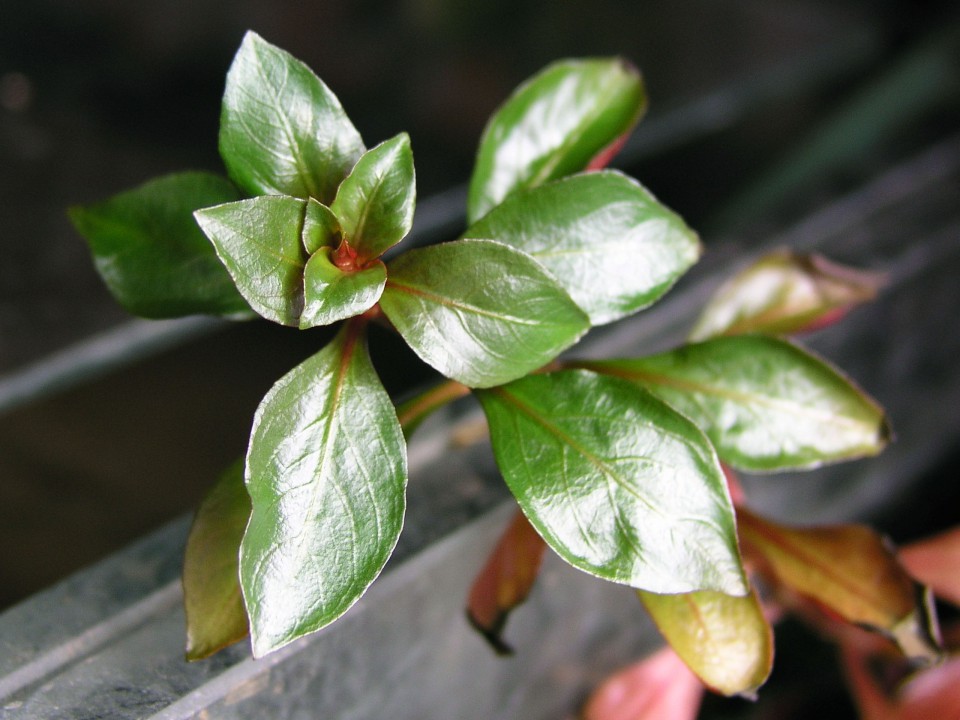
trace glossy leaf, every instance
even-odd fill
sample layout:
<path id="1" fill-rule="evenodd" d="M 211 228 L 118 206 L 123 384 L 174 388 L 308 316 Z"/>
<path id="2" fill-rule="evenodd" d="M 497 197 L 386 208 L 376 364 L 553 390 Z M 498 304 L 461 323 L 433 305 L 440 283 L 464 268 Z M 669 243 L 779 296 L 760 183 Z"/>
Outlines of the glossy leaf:
<path id="1" fill-rule="evenodd" d="M 131 313 L 150 318 L 167 318 L 199 313 L 248 318 L 252 313 L 191 214 L 195 209 L 239 199 L 239 192 L 225 179 L 208 173 L 187 172 L 157 178 L 99 204 L 71 207 L 69 214 L 75 228 L 88 241 L 98 271 L 119 303 Z"/>
<path id="2" fill-rule="evenodd" d="M 246 480 L 254 510 L 241 546 L 240 577 L 250 621 L 254 655 L 259 657 L 334 621 L 356 602 L 379 573 L 397 543 L 405 508 L 406 462 L 405 444 L 393 407 L 370 362 L 359 323 L 349 323 L 328 346 L 280 379 L 265 397 L 256 413 L 247 457 Z"/>
<path id="3" fill-rule="evenodd" d="M 239 583 L 239 548 L 251 511 L 250 500 L 244 485 L 243 461 L 239 461 L 224 473 L 200 505 L 188 537 L 184 561 L 183 582 L 187 630 L 187 660 L 201 660 L 248 635 L 248 623 Z"/>
<path id="4" fill-rule="evenodd" d="M 621 670 L 606 680 L 591 695 L 582 712 L 583 720 L 693 720 L 697 717 L 703 696 L 703 687 L 700 681 L 686 666 L 672 649 L 665 647 L 642 661 Z"/>
<path id="5" fill-rule="evenodd" d="M 345 272 L 332 263 L 329 252 L 320 249 L 307 263 L 304 274 L 304 289 L 305 303 L 300 320 L 300 329 L 329 324 L 361 314 L 374 306 L 381 296 L 387 277 L 385 264 L 376 260 L 368 268 L 355 272 Z"/>
<path id="6" fill-rule="evenodd" d="M 468 599 L 467 616 L 471 623 L 488 641 L 497 653 L 503 655 L 512 654 L 513 650 L 503 639 L 502 634 L 510 612 L 525 601 L 538 576 L 545 546 L 544 542 L 521 511 L 517 511 L 471 587 Z"/>
<path id="7" fill-rule="evenodd" d="M 936 622 L 921 589 L 912 581 L 882 537 L 866 527 L 857 525 L 803 528 L 787 527 L 762 518 L 740 507 L 738 511 L 739 534 L 746 556 L 756 562 L 780 583 L 847 622 L 872 628 L 894 639 L 906 655 L 931 663 L 939 658 Z"/>
<path id="8" fill-rule="evenodd" d="M 711 589 L 742 595 L 748 590 L 739 559 L 732 508 L 721 469 L 709 442 L 693 424 L 647 393 L 625 381 L 582 371 L 566 371 L 530 376 L 501 387 L 477 392 L 487 417 L 496 461 L 507 483 L 531 523 L 557 553 L 575 567 L 602 578 L 654 592 L 672 593 Z"/>
<path id="9" fill-rule="evenodd" d="M 414 351 L 426 362 L 445 375 L 471 387 L 487 387 L 506 383 L 545 365 L 573 343 L 588 329 L 588 320 L 558 284 L 531 257 L 500 243 L 482 240 L 463 240 L 409 251 L 390 264 L 387 284 L 380 302 L 381 309 Z"/>
<path id="10" fill-rule="evenodd" d="M 306 260 L 302 237 L 307 201 L 285 196 L 263 196 L 198 210 L 195 217 L 246 300 L 262 317 L 286 325 L 297 326 L 304 303 L 303 273 Z"/>
<path id="11" fill-rule="evenodd" d="M 219 142 L 221 156 L 233 181 L 250 195 L 281 194 L 302 198 L 312 197 L 327 205 L 332 201 L 339 185 L 364 151 L 363 141 L 333 93 L 306 65 L 252 32 L 247 32 L 228 72 L 222 107 Z"/>
<path id="12" fill-rule="evenodd" d="M 515 191 L 533 187 L 585 169 L 594 157 L 603 153 L 633 127 L 645 110 L 646 98 L 642 80 L 637 70 L 620 59 L 567 60 L 553 64 L 520 86 L 490 119 L 483 134 L 468 194 L 468 220 L 471 224 Z"/>
<path id="13" fill-rule="evenodd" d="M 329 208 L 311 198 L 307 202 L 302 235 L 303 246 L 307 254 L 311 256 L 322 248 L 333 249 L 339 247 L 342 237 L 342 229 L 338 219 Z"/>
<path id="14" fill-rule="evenodd" d="M 882 276 L 836 264 L 818 255 L 802 255 L 787 251 L 778 251 L 765 256 L 721 286 L 705 308 L 690 335 L 692 342 L 715 336 L 761 332 L 783 334 L 812 330 L 835 321 L 850 308 L 873 299 L 882 283 Z"/>
<path id="15" fill-rule="evenodd" d="M 404 132 L 370 150 L 360 158 L 350 175 L 343 181 L 331 206 L 332 211 L 340 220 L 346 240 L 357 254 L 360 265 L 376 258 L 405 237 L 412 225 L 416 194 L 414 165 L 409 136 Z"/>
<path id="16" fill-rule="evenodd" d="M 898 557 L 912 576 L 925 585 L 930 587 L 936 595 L 960 607 L 960 528 L 954 528 L 938 535 L 915 542 L 901 549 Z"/>
<path id="17" fill-rule="evenodd" d="M 774 471 L 815 466 L 824 463 L 880 453 L 891 435 L 883 410 L 847 379 L 822 360 L 784 340 L 759 335 L 715 339 L 646 358 L 581 363 L 584 367 L 631 380 L 662 399 L 698 424 L 710 438 L 722 460 L 735 467 L 753 471 Z"/>
<path id="18" fill-rule="evenodd" d="M 711 689 L 728 696 L 740 694 L 750 696 L 765 682 L 771 670 L 773 658 L 773 635 L 754 591 L 747 596 L 735 597 L 713 591 L 666 595 L 637 591 L 641 600 L 667 641 L 691 670 Z"/>
<path id="19" fill-rule="evenodd" d="M 467 230 L 465 237 L 499 240 L 529 254 L 542 264 L 589 316 L 593 325 L 610 322 L 630 314 L 656 301 L 700 257 L 699 239 L 679 217 L 659 203 L 651 194 L 633 180 L 614 170 L 573 176 L 547 184 L 532 190 L 513 194 Z"/>

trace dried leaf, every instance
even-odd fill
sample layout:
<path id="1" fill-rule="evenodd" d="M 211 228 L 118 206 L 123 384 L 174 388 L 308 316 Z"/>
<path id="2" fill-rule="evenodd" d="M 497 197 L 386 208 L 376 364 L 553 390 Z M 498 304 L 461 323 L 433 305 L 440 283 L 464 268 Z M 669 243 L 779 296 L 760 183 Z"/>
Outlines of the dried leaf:
<path id="1" fill-rule="evenodd" d="M 738 508 L 739 534 L 745 555 L 758 563 L 778 582 L 813 602 L 823 610 L 848 622 L 876 630 L 895 641 L 907 656 L 922 662 L 935 662 L 940 656 L 936 619 L 924 590 L 915 584 L 882 537 L 867 527 L 856 525 L 804 528 L 791 528 L 763 519 L 744 509 Z"/>

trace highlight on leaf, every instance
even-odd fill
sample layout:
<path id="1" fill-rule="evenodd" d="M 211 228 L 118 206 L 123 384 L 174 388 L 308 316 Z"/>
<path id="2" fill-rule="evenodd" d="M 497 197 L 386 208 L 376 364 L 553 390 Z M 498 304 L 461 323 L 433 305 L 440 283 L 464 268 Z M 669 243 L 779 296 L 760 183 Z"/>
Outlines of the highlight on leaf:
<path id="1" fill-rule="evenodd" d="M 303 63 L 253 32 L 247 32 L 227 74 L 220 121 L 219 149 L 230 178 L 249 195 L 287 195 L 302 199 L 313 198 L 328 206 L 333 200 L 337 189 L 365 150 L 361 137 L 331 90 Z"/>
<path id="2" fill-rule="evenodd" d="M 710 589 L 741 595 L 749 592 L 738 553 L 732 508 L 721 469 L 710 443 L 692 423 L 641 389 L 625 381 L 588 372 L 569 370 L 522 378 L 507 385 L 475 392 L 487 416 L 495 458 L 506 482 L 533 526 L 559 555 L 576 568 L 605 579 L 654 592 L 671 593 Z"/>
<path id="3" fill-rule="evenodd" d="M 713 339 L 644 358 L 574 363 L 581 367 L 629 380 L 651 392 L 695 422 L 710 438 L 722 460 L 734 467 L 759 472 L 814 467 L 820 464 L 879 454 L 892 434 L 881 406 L 823 360 L 785 340 L 757 335 Z"/>
<path id="4" fill-rule="evenodd" d="M 408 251 L 389 264 L 387 283 L 379 304 L 385 315 L 417 355 L 444 375 L 472 388 L 489 387 L 509 382 L 548 363 L 582 336 L 590 326 L 587 318 L 566 293 L 532 258 L 504 244 L 487 240 L 462 240 Z"/>
<path id="5" fill-rule="evenodd" d="M 255 416 L 246 463 L 246 482 L 254 510 L 241 545 L 240 577 L 250 621 L 254 656 L 260 657 L 334 621 L 357 601 L 380 572 L 395 547 L 403 522 L 407 474 L 405 442 L 393 407 L 374 370 L 367 351 L 362 320 L 349 321 L 329 345 L 282 377 L 265 396 Z"/>
<path id="6" fill-rule="evenodd" d="M 594 159 L 616 146 L 641 117 L 646 108 L 647 99 L 642 79 L 636 68 L 618 58 L 560 61 L 548 67 L 521 85 L 491 117 L 483 133 L 469 189 L 467 205 L 468 222 L 473 223 L 513 193 L 586 169 Z"/>
<path id="7" fill-rule="evenodd" d="M 854 306 L 873 300 L 883 283 L 883 275 L 841 265 L 816 254 L 800 254 L 782 249 L 761 258 L 720 287 L 706 306 L 690 334 L 689 340 L 694 342 L 721 335 L 733 335 L 758 332 L 786 334 L 810 331 L 833 323 Z"/>
<path id="8" fill-rule="evenodd" d="M 660 594 L 638 591 L 640 599 L 666 640 L 677 654 L 708 688 L 724 695 L 741 695 L 752 697 L 769 676 L 773 661 L 773 635 L 755 591 L 741 598 L 713 591 L 703 591 L 681 594 Z"/>
<path id="9" fill-rule="evenodd" d="M 463 237 L 498 240 L 527 253 L 541 264 L 590 318 L 592 325 L 605 324 L 633 313 L 655 302 L 698 260 L 701 249 L 698 237 L 677 215 L 661 204 L 636 181 L 615 170 L 575 175 L 511 195 L 468 229 Z"/>

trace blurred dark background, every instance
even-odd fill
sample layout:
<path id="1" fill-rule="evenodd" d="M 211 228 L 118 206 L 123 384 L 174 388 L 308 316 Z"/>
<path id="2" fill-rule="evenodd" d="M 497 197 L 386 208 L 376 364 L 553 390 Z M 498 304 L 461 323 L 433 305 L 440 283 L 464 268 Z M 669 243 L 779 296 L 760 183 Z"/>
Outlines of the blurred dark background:
<path id="1" fill-rule="evenodd" d="M 22 598 L 194 506 L 221 468 L 243 451 L 253 409 L 273 380 L 324 342 L 323 330 L 297 334 L 258 323 L 193 327 L 158 351 L 96 378 L 51 392 L 92 338 L 127 327 L 131 320 L 109 297 L 92 268 L 85 245 L 66 220 L 68 205 L 96 201 L 157 175 L 187 168 L 221 170 L 215 140 L 224 74 L 246 28 L 254 30 L 310 65 L 338 95 L 369 146 L 402 130 L 410 131 L 416 160 L 419 196 L 441 220 L 426 232 L 454 238 L 461 225 L 458 188 L 466 181 L 485 118 L 519 82 L 556 58 L 622 54 L 642 68 L 652 108 L 619 162 L 702 232 L 708 249 L 729 237 L 744 245 L 799 220 L 822 204 L 931 146 L 960 142 L 960 13 L 956 2 L 893 0 L 592 0 L 588 3 L 554 0 L 297 2 L 293 0 L 163 0 L 145 3 L 110 0 L 0 1 L 0 590 L 0 607 Z M 408 376 L 402 348 L 378 336 L 379 365 L 393 394 L 424 378 L 420 370 Z M 54 381 L 33 383 L 55 358 Z"/>

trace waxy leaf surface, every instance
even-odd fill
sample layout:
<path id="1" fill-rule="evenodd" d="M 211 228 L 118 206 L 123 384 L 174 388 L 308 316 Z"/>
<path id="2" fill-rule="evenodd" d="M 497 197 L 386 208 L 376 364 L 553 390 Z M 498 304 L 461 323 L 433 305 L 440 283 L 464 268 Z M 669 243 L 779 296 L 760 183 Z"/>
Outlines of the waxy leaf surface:
<path id="1" fill-rule="evenodd" d="M 264 398 L 256 414 L 247 458 L 246 479 L 254 510 L 241 546 L 240 577 L 250 621 L 254 655 L 259 657 L 335 620 L 357 601 L 378 574 L 394 548 L 401 529 L 405 505 L 406 449 L 395 411 L 370 362 L 359 323 L 349 323 L 328 346 L 280 379 Z"/>
<path id="2" fill-rule="evenodd" d="M 685 665 L 675 652 L 669 647 L 665 647 L 649 657 L 617 672 L 602 683 L 591 695 L 585 705 L 581 714 L 584 720 L 696 720 L 704 693 L 703 684 Z"/>
<path id="3" fill-rule="evenodd" d="M 656 301 L 699 257 L 700 245 L 697 237 L 678 216 L 663 206 L 647 191 L 633 180 L 614 170 L 573 176 L 510 196 L 467 230 L 465 237 L 499 240 L 527 253 L 543 265 L 588 315 L 594 326 L 624 317 Z"/>
<path id="4" fill-rule="evenodd" d="M 636 69 L 619 59 L 564 60 L 553 64 L 520 86 L 489 120 L 482 138 L 468 196 L 468 221 L 472 223 L 515 191 L 536 186 L 585 169 L 593 159 L 629 131 L 641 116 L 646 106 L 646 96 L 641 77 Z"/>
<path id="5" fill-rule="evenodd" d="M 665 595 L 638 591 L 639 597 L 669 644 L 693 672 L 710 688 L 725 695 L 752 695 L 766 680 L 771 670 L 773 658 L 773 640 L 772 631 L 755 593 L 738 597 L 712 591 Z"/>
<path id="6" fill-rule="evenodd" d="M 219 140 L 220 152 L 232 180 L 250 195 L 281 194 L 302 198 L 312 197 L 327 205 L 332 201 L 340 184 L 364 150 L 362 139 L 333 93 L 306 65 L 252 32 L 248 31 L 228 72 L 222 108 Z"/>
<path id="7" fill-rule="evenodd" d="M 307 254 L 311 256 L 322 248 L 333 249 L 339 246 L 342 236 L 342 229 L 338 220 L 330 209 L 311 197 L 307 202 L 302 234 L 303 245 Z"/>
<path id="8" fill-rule="evenodd" d="M 757 563 L 780 583 L 848 622 L 872 628 L 895 640 L 906 655 L 926 662 L 936 661 L 940 654 L 935 620 L 921 590 L 898 562 L 894 553 L 881 536 L 865 526 L 849 525 L 804 528 L 788 527 L 757 516 L 743 508 L 738 508 L 739 532 L 745 556 Z"/>
<path id="9" fill-rule="evenodd" d="M 252 308 L 264 318 L 286 325 L 297 326 L 304 303 L 303 275 L 306 258 L 302 237 L 307 201 L 287 196 L 262 196 L 199 210 L 195 213 L 196 220 L 212 243 L 239 290 Z"/>
<path id="10" fill-rule="evenodd" d="M 241 196 L 233 185 L 219 176 L 198 172 L 187 172 L 161 177 L 98 204 L 71 208 L 70 217 L 78 232 L 87 239 L 98 271 L 117 300 L 131 313 L 150 318 L 177 317 L 192 314 L 209 314 L 249 318 L 252 313 L 192 215 L 199 208 L 236 200 Z"/>
<path id="11" fill-rule="evenodd" d="M 744 595 L 747 587 L 738 555 L 733 512 L 720 465 L 706 437 L 691 423 L 651 395 L 625 381 L 582 371 L 566 371 L 530 376 L 504 386 L 477 393 L 488 418 L 494 453 L 502 475 L 532 524 L 557 553 L 575 567 L 605 579 L 656 592 L 673 593 L 709 589 Z"/>
<path id="12" fill-rule="evenodd" d="M 248 635 L 248 622 L 239 583 L 239 547 L 250 516 L 251 504 L 244 483 L 244 465 L 241 460 L 225 472 L 200 505 L 188 538 L 184 560 L 183 583 L 187 630 L 187 660 L 201 660 Z"/>
<path id="13" fill-rule="evenodd" d="M 757 332 L 787 334 L 816 329 L 839 319 L 849 308 L 873 299 L 883 279 L 877 274 L 838 265 L 818 255 L 803 255 L 781 250 L 765 256 L 722 285 L 707 305 L 691 333 L 690 341 L 697 341 L 720 335 L 733 335 Z"/>
<path id="14" fill-rule="evenodd" d="M 742 336 L 715 339 L 646 358 L 582 363 L 590 369 L 628 379 L 650 391 L 694 421 L 709 436 L 722 460 L 733 466 L 752 471 L 772 471 L 803 467 L 875 454 L 884 448 L 890 433 L 884 413 L 878 405 L 828 364 L 785 340 L 762 336 Z"/>
<path id="15" fill-rule="evenodd" d="M 380 302 L 382 310 L 414 351 L 426 362 L 445 375 L 471 387 L 488 387 L 508 382 L 545 365 L 573 343 L 588 329 L 589 320 L 559 285 L 530 256 L 500 243 L 483 240 L 463 240 L 409 251 L 390 264 L 387 284 Z"/>
<path id="16" fill-rule="evenodd" d="M 346 240 L 357 254 L 360 264 L 375 259 L 406 236 L 412 225 L 416 195 L 414 166 L 409 137 L 405 132 L 369 150 L 361 157 L 349 176 L 343 181 L 330 208 L 340 220 Z"/>
<path id="17" fill-rule="evenodd" d="M 467 615 L 471 623 L 488 641 L 498 654 L 512 654 L 513 650 L 501 637 L 510 612 L 525 601 L 537 578 L 546 544 L 532 527 L 524 514 L 518 510 L 472 585 L 468 598 Z"/>
<path id="18" fill-rule="evenodd" d="M 307 262 L 304 273 L 304 289 L 305 303 L 300 320 L 300 329 L 329 324 L 361 314 L 375 305 L 382 293 L 386 280 L 386 267 L 381 261 L 374 261 L 368 268 L 355 272 L 345 272 L 332 263 L 328 250 L 321 249 Z"/>

